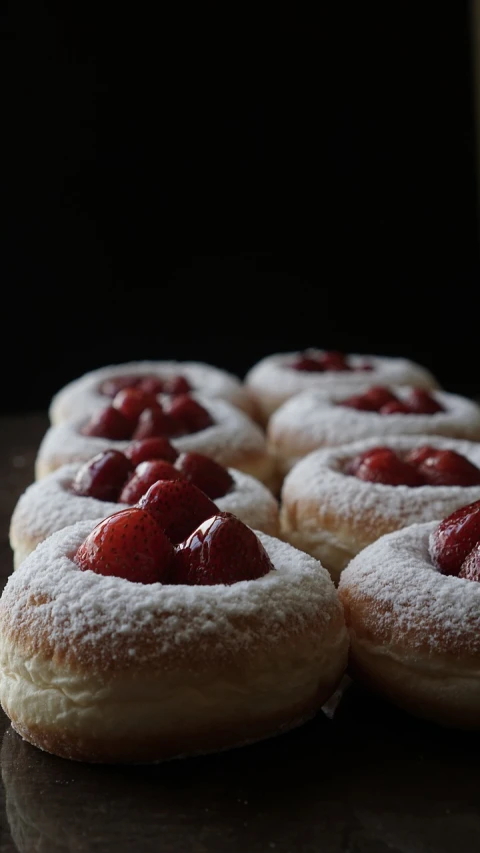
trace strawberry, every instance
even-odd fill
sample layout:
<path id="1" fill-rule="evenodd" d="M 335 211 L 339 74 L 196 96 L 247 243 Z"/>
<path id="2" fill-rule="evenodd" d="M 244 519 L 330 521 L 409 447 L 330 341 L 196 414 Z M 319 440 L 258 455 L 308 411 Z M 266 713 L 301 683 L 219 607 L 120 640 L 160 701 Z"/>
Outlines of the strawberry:
<path id="1" fill-rule="evenodd" d="M 405 454 L 404 460 L 410 464 L 412 464 L 417 467 L 427 460 L 429 457 L 434 456 L 438 453 L 438 449 L 428 445 L 422 445 L 409 451 Z"/>
<path id="2" fill-rule="evenodd" d="M 406 402 L 411 412 L 421 414 L 432 414 L 444 411 L 444 407 L 435 399 L 431 393 L 423 389 L 417 388 L 412 388 L 406 400 Z"/>
<path id="3" fill-rule="evenodd" d="M 156 395 L 163 392 L 164 388 L 164 381 L 158 377 L 154 376 L 145 376 L 140 378 L 136 387 L 148 394 Z"/>
<path id="4" fill-rule="evenodd" d="M 86 463 L 78 470 L 72 485 L 72 491 L 78 495 L 91 497 L 105 501 L 117 501 L 120 492 L 126 480 L 133 471 L 133 466 L 131 462 L 124 454 L 117 450 L 111 449 L 98 454 Z"/>
<path id="5" fill-rule="evenodd" d="M 401 460 L 393 450 L 386 448 L 383 453 L 378 452 L 363 459 L 355 471 L 355 476 L 361 480 L 395 486 L 402 485 L 413 487 L 421 485 L 425 482 L 416 468 Z"/>
<path id="6" fill-rule="evenodd" d="M 444 519 L 440 523 L 430 536 L 430 552 L 433 563 L 438 567 L 443 574 L 452 575 L 457 575 L 465 559 L 472 549 L 480 540 L 480 500 L 460 508 Z"/>
<path id="7" fill-rule="evenodd" d="M 223 496 L 233 487 L 233 479 L 226 469 L 213 460 L 201 454 L 193 452 L 188 452 L 180 454 L 175 463 L 175 467 L 191 482 L 206 494 L 213 500 Z"/>
<path id="8" fill-rule="evenodd" d="M 274 569 L 269 557 L 255 533 L 231 513 L 218 513 L 203 522 L 188 538 L 177 547 L 171 582 L 182 583 L 193 585 L 233 584 L 240 581 L 252 580 L 262 577 Z"/>
<path id="9" fill-rule="evenodd" d="M 166 380 L 164 384 L 164 393 L 172 395 L 186 394 L 191 391 L 191 387 L 187 379 L 183 376 L 177 375 L 178 376 L 173 376 Z"/>
<path id="10" fill-rule="evenodd" d="M 344 406 L 355 409 L 363 411 L 377 411 L 375 404 L 371 401 L 363 394 L 355 394 L 339 402 L 338 405 Z"/>
<path id="11" fill-rule="evenodd" d="M 172 397 L 165 405 L 165 410 L 175 427 L 174 435 L 190 434 L 200 431 L 213 424 L 213 421 L 208 411 L 190 396 L 187 393 Z"/>
<path id="12" fill-rule="evenodd" d="M 404 402 L 399 400 L 388 402 L 381 406 L 378 411 L 381 415 L 402 414 L 412 414 L 412 412 L 408 405 Z"/>
<path id="13" fill-rule="evenodd" d="M 153 437 L 168 436 L 174 432 L 174 426 L 171 419 L 163 410 L 161 404 L 155 403 L 155 404 L 143 410 L 138 419 L 137 425 L 133 434 L 133 439 L 136 440 Z"/>
<path id="14" fill-rule="evenodd" d="M 155 522 L 155 518 L 146 511 L 138 508 L 131 508 L 114 514 L 100 522 L 90 533 L 78 549 L 73 560 L 82 571 L 90 570 L 98 574 L 119 577 L 138 583 L 147 583 L 162 582 L 170 573 L 175 554 L 172 544 Z"/>
<path id="15" fill-rule="evenodd" d="M 480 582 L 480 542 L 477 542 L 476 546 L 472 549 L 463 562 L 459 572 L 458 577 L 473 581 Z"/>
<path id="16" fill-rule="evenodd" d="M 153 484 L 140 500 L 138 506 L 151 512 L 160 527 L 175 545 L 183 540 L 202 522 L 218 512 L 217 506 L 198 488 L 186 480 L 181 479 L 174 481 L 160 481 Z"/>
<path id="17" fill-rule="evenodd" d="M 132 428 L 132 424 L 122 413 L 112 406 L 109 406 L 94 414 L 86 424 L 81 429 L 82 434 L 89 436 L 102 437 L 114 440 L 125 440 L 131 438 Z"/>
<path id="18" fill-rule="evenodd" d="M 126 388 L 136 387 L 140 381 L 140 377 L 131 376 L 118 376 L 104 380 L 104 381 L 99 388 L 99 392 L 104 395 L 109 397 L 114 398 L 119 391 Z"/>
<path id="19" fill-rule="evenodd" d="M 141 463 L 137 466 L 133 475 L 124 486 L 119 497 L 119 501 L 123 503 L 132 504 L 137 503 L 153 484 L 160 480 L 173 480 L 182 479 L 182 474 L 169 463 L 163 460 L 148 460 Z"/>
<path id="20" fill-rule="evenodd" d="M 436 450 L 427 457 L 418 465 L 418 469 L 428 484 L 436 486 L 469 486 L 480 485 L 480 470 L 464 456 L 452 450 Z"/>
<path id="21" fill-rule="evenodd" d="M 124 452 L 126 457 L 131 461 L 134 467 L 145 461 L 153 459 L 162 459 L 173 464 L 179 454 L 166 437 L 153 437 L 143 439 L 136 440 L 130 443 Z"/>
<path id="22" fill-rule="evenodd" d="M 334 350 L 330 351 L 325 351 L 319 355 L 318 360 L 324 371 L 348 371 L 350 368 L 347 362 L 345 354 Z"/>
<path id="23" fill-rule="evenodd" d="M 398 402 L 398 398 L 387 388 L 383 386 L 372 386 L 368 391 L 364 392 L 362 396 L 372 404 L 377 412 L 381 407 L 387 404 L 387 403 Z"/>
<path id="24" fill-rule="evenodd" d="M 157 405 L 155 395 L 145 392 L 139 387 L 121 389 L 115 396 L 112 405 L 126 417 L 132 423 L 132 430 L 136 425 L 137 421 L 144 408 Z"/>
<path id="25" fill-rule="evenodd" d="M 365 460 L 378 456 L 383 456 L 388 459 L 390 459 L 393 453 L 392 449 L 385 446 L 375 446 L 357 455 L 348 461 L 344 470 L 347 475 L 356 475 L 360 467 Z"/>

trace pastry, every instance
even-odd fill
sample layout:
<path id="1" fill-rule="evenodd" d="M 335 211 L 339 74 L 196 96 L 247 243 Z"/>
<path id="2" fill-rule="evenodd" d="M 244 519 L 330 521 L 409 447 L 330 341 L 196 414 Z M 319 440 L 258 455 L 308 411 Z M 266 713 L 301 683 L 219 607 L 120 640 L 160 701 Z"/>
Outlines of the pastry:
<path id="1" fill-rule="evenodd" d="M 480 498 L 480 443 L 426 435 L 393 437 L 380 442 L 375 438 L 341 446 L 316 450 L 294 466 L 284 481 L 281 499 L 281 535 L 287 541 L 319 559 L 337 582 L 342 570 L 357 553 L 384 534 L 417 522 L 423 522 L 441 518 L 458 507 Z"/>
<path id="2" fill-rule="evenodd" d="M 0 700 L 16 731 L 28 742 L 64 758 L 107 763 L 149 762 L 235 747 L 286 731 L 314 715 L 333 692 L 344 671 L 348 644 L 342 609 L 330 577 L 317 561 L 280 540 L 250 529 L 230 513 L 221 513 L 206 495 L 186 480 L 156 482 L 137 505 L 100 521 L 83 521 L 59 531 L 40 544 L 8 581 L 0 601 Z"/>
<path id="3" fill-rule="evenodd" d="M 265 423 L 276 409 L 292 396 L 308 390 L 330 393 L 340 391 L 346 395 L 356 393 L 371 385 L 409 385 L 428 389 L 438 387 L 437 381 L 427 369 L 407 359 L 368 355 L 346 355 L 341 352 L 309 349 L 302 352 L 269 355 L 252 367 L 245 377 L 245 383 L 256 406 L 260 420 Z"/>
<path id="4" fill-rule="evenodd" d="M 220 510 L 231 512 L 248 525 L 274 536 L 278 534 L 278 504 L 270 491 L 255 478 L 234 469 L 227 470 L 206 456 L 190 452 L 179 454 L 167 439 L 152 438 L 130 443 L 124 453 L 112 449 L 102 452 L 85 463 L 72 463 L 62 466 L 27 488 L 15 507 L 10 524 L 10 542 L 14 555 L 14 566 L 18 566 L 39 543 L 56 531 L 78 521 L 108 516 L 136 502 L 156 480 L 185 476 L 216 502 Z"/>

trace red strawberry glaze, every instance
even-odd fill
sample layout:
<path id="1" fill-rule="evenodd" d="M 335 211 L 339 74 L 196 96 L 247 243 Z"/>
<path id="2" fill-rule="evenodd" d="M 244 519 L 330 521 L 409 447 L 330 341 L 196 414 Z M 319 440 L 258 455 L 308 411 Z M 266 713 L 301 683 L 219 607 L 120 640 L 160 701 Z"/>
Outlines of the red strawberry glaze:
<path id="1" fill-rule="evenodd" d="M 81 430 L 82 434 L 89 436 L 93 436 L 107 438 L 114 440 L 125 440 L 131 438 L 132 426 L 131 422 L 119 411 L 111 405 L 92 416 L 88 423 L 83 426 Z"/>
<path id="2" fill-rule="evenodd" d="M 93 497 L 99 500 L 114 502 L 118 500 L 120 492 L 127 479 L 133 472 L 133 464 L 124 454 L 116 450 L 112 449 L 98 454 L 79 469 L 72 484 L 72 491 L 77 495 Z"/>
<path id="3" fill-rule="evenodd" d="M 193 452 L 188 452 L 180 454 L 175 463 L 175 467 L 191 482 L 213 500 L 224 496 L 233 486 L 234 482 L 227 469 L 217 463 L 213 460 L 201 454 Z"/>
<path id="4" fill-rule="evenodd" d="M 160 480 L 175 480 L 182 479 L 182 474 L 169 463 L 163 460 L 147 460 L 138 465 L 133 475 L 124 486 L 120 494 L 119 499 L 121 503 L 132 504 L 137 503 L 153 484 Z"/>
<path id="5" fill-rule="evenodd" d="M 480 540 L 480 500 L 466 506 L 462 507 L 441 521 L 430 537 L 430 552 L 433 563 L 443 574 L 452 575 L 457 575 L 465 559 Z"/>
<path id="6" fill-rule="evenodd" d="M 90 570 L 98 574 L 119 577 L 138 583 L 155 583 L 166 579 L 170 573 L 174 557 L 174 550 L 172 544 L 160 528 L 151 514 L 139 508 L 131 508 L 112 515 L 100 522 L 91 532 L 77 550 L 74 560 L 81 570 Z"/>
<path id="7" fill-rule="evenodd" d="M 139 502 L 140 507 L 150 512 L 171 541 L 176 544 L 185 539 L 200 524 L 205 520 L 218 512 L 216 505 L 198 488 L 186 480 L 180 479 L 175 481 L 159 481 L 153 484 Z"/>
<path id="8" fill-rule="evenodd" d="M 132 463 L 134 467 L 145 461 L 153 459 L 162 459 L 173 464 L 178 457 L 178 453 L 171 443 L 164 437 L 159 436 L 132 441 L 124 451 L 125 455 Z"/>
<path id="9" fill-rule="evenodd" d="M 255 533 L 230 513 L 218 513 L 203 522 L 188 538 L 177 547 L 175 562 L 170 582 L 194 585 L 233 584 L 238 582 L 257 579 L 267 574 L 274 569 L 270 559 Z"/>

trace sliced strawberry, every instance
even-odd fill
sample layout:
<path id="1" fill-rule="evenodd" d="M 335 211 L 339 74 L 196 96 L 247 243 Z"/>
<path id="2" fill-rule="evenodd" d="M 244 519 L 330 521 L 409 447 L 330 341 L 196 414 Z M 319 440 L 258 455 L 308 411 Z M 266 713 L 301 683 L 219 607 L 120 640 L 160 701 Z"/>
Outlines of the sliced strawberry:
<path id="1" fill-rule="evenodd" d="M 213 460 L 201 454 L 193 452 L 181 453 L 175 463 L 175 467 L 191 482 L 205 493 L 213 500 L 223 496 L 233 487 L 233 479 L 227 469 L 217 463 Z"/>
<path id="2" fill-rule="evenodd" d="M 82 571 L 90 570 L 98 574 L 119 577 L 138 583 L 148 583 L 161 582 L 170 574 L 174 557 L 174 550 L 172 544 L 156 523 L 152 515 L 146 511 L 138 508 L 131 508 L 114 514 L 100 522 L 91 532 L 77 550 L 73 560 Z"/>
<path id="3" fill-rule="evenodd" d="M 122 487 L 133 470 L 132 462 L 120 451 L 111 449 L 98 454 L 82 466 L 77 472 L 72 485 L 72 491 L 78 495 L 91 497 L 104 501 L 117 501 Z"/>
<path id="4" fill-rule="evenodd" d="M 130 438 L 132 433 L 132 424 L 122 413 L 112 406 L 109 406 L 99 412 L 95 413 L 88 422 L 81 429 L 82 434 L 89 436 L 101 437 L 113 440 L 126 440 Z"/>
<path id="5" fill-rule="evenodd" d="M 135 467 L 144 461 L 155 459 L 161 459 L 173 463 L 179 455 L 171 443 L 164 437 L 153 437 L 133 441 L 124 451 L 126 457 L 131 460 L 133 466 Z"/>
<path id="6" fill-rule="evenodd" d="M 138 388 L 126 388 L 120 391 L 116 394 L 112 405 L 126 417 L 131 422 L 133 430 L 142 411 L 148 407 L 156 405 L 156 397 L 152 394 L 146 392 Z"/>
<path id="7" fill-rule="evenodd" d="M 391 448 L 384 446 L 375 446 L 357 455 L 347 462 L 344 471 L 347 475 L 356 475 L 358 470 L 364 461 L 365 460 L 378 456 L 383 456 L 390 460 L 392 453 Z"/>
<path id="8" fill-rule="evenodd" d="M 444 411 L 444 407 L 426 390 L 418 388 L 412 388 L 406 400 L 406 402 L 411 412 L 421 414 L 432 414 Z"/>
<path id="9" fill-rule="evenodd" d="M 439 568 L 442 573 L 449 575 L 457 575 L 463 562 L 469 553 L 480 540 L 480 500 L 459 509 L 441 521 L 430 537 L 430 553 L 434 564 Z"/>
<path id="10" fill-rule="evenodd" d="M 458 577 L 473 581 L 480 582 L 480 542 L 478 542 L 466 557 L 461 566 Z"/>
<path id="11" fill-rule="evenodd" d="M 160 480 L 175 480 L 182 479 L 182 474 L 168 462 L 161 460 L 148 460 L 141 463 L 137 466 L 133 475 L 124 486 L 120 494 L 119 499 L 121 503 L 133 504 L 139 501 L 152 485 Z"/>
<path id="12" fill-rule="evenodd" d="M 176 481 L 161 481 L 154 483 L 139 501 L 139 506 L 151 512 L 160 527 L 175 545 L 183 540 L 202 522 L 218 512 L 217 506 L 198 488 L 186 480 L 181 479 Z"/>
<path id="13" fill-rule="evenodd" d="M 361 480 L 395 486 L 402 485 L 413 487 L 421 485 L 425 482 L 417 469 L 400 459 L 394 451 L 390 449 L 385 449 L 384 453 L 378 453 L 368 456 L 362 460 L 354 475 Z"/>
<path id="14" fill-rule="evenodd" d="M 155 404 L 143 410 L 139 417 L 137 425 L 133 434 L 133 439 L 136 440 L 153 437 L 167 436 L 171 435 L 174 430 L 174 425 L 168 415 L 163 410 L 161 404 L 155 403 Z"/>
<path id="15" fill-rule="evenodd" d="M 426 457 L 418 466 L 418 469 L 428 484 L 436 486 L 460 486 L 464 487 L 480 485 L 480 470 L 464 456 L 452 450 L 438 450 Z"/>
<path id="16" fill-rule="evenodd" d="M 172 376 L 164 381 L 164 393 L 172 395 L 187 394 L 192 390 L 189 382 L 184 376 L 179 375 L 175 376 Z"/>
<path id="17" fill-rule="evenodd" d="M 218 513 L 203 522 L 188 538 L 177 547 L 171 582 L 194 585 L 233 584 L 240 581 L 256 580 L 275 569 L 256 534 L 231 513 Z"/>
<path id="18" fill-rule="evenodd" d="M 181 394 L 170 399 L 165 405 L 165 410 L 175 427 L 174 435 L 191 434 L 202 430 L 212 425 L 213 421 L 208 411 L 188 394 Z"/>

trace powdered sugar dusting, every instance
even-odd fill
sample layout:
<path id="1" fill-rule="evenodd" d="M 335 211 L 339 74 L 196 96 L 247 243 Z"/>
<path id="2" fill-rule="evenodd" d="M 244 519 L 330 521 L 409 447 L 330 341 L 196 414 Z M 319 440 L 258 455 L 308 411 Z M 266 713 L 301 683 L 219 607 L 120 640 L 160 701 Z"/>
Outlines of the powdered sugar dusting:
<path id="1" fill-rule="evenodd" d="M 73 463 L 60 468 L 28 487 L 19 500 L 12 515 L 10 530 L 10 539 L 13 550 L 24 543 L 33 545 L 45 539 L 54 532 L 78 521 L 106 517 L 127 508 L 127 504 L 103 501 L 87 496 L 80 496 L 71 491 L 71 486 L 77 472 L 81 468 L 81 463 Z M 278 518 L 278 505 L 271 492 L 256 479 L 234 469 L 230 469 L 234 484 L 230 492 L 215 502 L 220 511 L 232 512 L 240 518 L 243 522 L 266 532 L 275 532 Z"/>
<path id="2" fill-rule="evenodd" d="M 289 506 L 296 505 L 296 521 L 298 530 L 311 526 L 312 520 L 310 513 L 302 522 L 302 506 L 313 502 L 318 509 L 318 514 L 313 519 L 313 523 L 319 524 L 323 512 L 328 519 L 330 531 L 334 523 L 344 534 L 347 529 L 352 536 L 358 537 L 358 544 L 366 545 L 381 533 L 418 522 L 441 519 L 459 507 L 480 499 L 480 486 L 422 486 L 413 488 L 405 485 L 395 486 L 363 481 L 358 478 L 343 473 L 346 462 L 369 448 L 382 444 L 402 453 L 426 443 L 440 449 L 451 449 L 463 455 L 480 468 L 480 443 L 451 439 L 435 436 L 421 435 L 412 437 L 376 438 L 337 447 L 317 450 L 308 455 L 295 465 L 285 479 L 282 491 L 282 502 Z"/>
<path id="3" fill-rule="evenodd" d="M 480 583 L 440 574 L 432 564 L 428 549 L 429 537 L 438 522 L 428 522 L 403 529 L 382 537 L 355 557 L 341 575 L 339 587 L 340 596 L 345 595 L 353 612 L 357 603 L 370 630 L 383 637 L 385 643 L 401 644 L 413 650 L 421 646 L 433 654 L 480 654 Z M 368 601 L 368 611 L 362 604 Z"/>
<path id="4" fill-rule="evenodd" d="M 4 632 L 48 646 L 44 652 L 70 656 L 77 661 L 86 663 L 92 675 L 111 665 L 112 660 L 122 659 L 122 666 L 139 668 L 153 657 L 165 667 L 177 664 L 179 657 L 194 668 L 202 659 L 202 642 L 215 643 L 215 657 L 227 659 L 242 649 L 244 654 L 258 654 L 259 630 L 262 645 L 273 648 L 284 639 L 287 619 L 291 630 L 301 631 L 317 619 L 319 633 L 325 628 L 334 613 L 339 614 L 341 607 L 328 574 L 316 560 L 278 540 L 256 531 L 276 569 L 258 580 L 242 582 L 229 586 L 185 586 L 134 584 L 121 578 L 101 576 L 89 571 L 81 572 L 71 558 L 97 521 L 79 522 L 54 534 L 37 548 L 8 580 L 0 604 L 0 623 Z"/>
<path id="5" fill-rule="evenodd" d="M 210 457 L 221 464 L 247 470 L 251 468 L 251 456 L 258 456 L 264 463 L 265 470 L 261 473 L 269 477 L 272 466 L 267 464 L 265 437 L 260 427 L 241 411 L 225 401 L 196 394 L 192 396 L 211 414 L 214 424 L 201 431 L 172 439 L 171 443 L 175 446 L 178 452 L 195 451 Z M 116 441 L 108 439 L 82 435 L 80 429 L 88 419 L 83 417 L 50 427 L 43 439 L 39 449 L 36 464 L 37 477 L 64 464 L 74 461 L 86 461 L 98 453 L 111 448 L 124 450 L 130 441 Z"/>
<path id="6" fill-rule="evenodd" d="M 184 376 L 194 391 L 212 397 L 218 397 L 226 400 L 251 414 L 251 401 L 239 378 L 223 370 L 212 365 L 196 362 L 164 361 L 139 361 L 115 365 L 110 365 L 91 371 L 66 385 L 53 397 L 50 407 L 50 416 L 52 423 L 60 423 L 66 420 L 88 416 L 92 414 L 108 404 L 108 398 L 99 392 L 99 388 L 105 380 L 125 375 L 136 376 L 146 374 L 165 379 L 178 375 Z"/>
<path id="7" fill-rule="evenodd" d="M 381 439 L 401 435 L 442 435 L 480 441 L 480 406 L 471 400 L 454 394 L 438 391 L 431 393 L 446 410 L 431 415 L 413 414 L 392 414 L 387 416 L 337 405 L 346 395 L 338 390 L 334 393 L 327 395 L 314 391 L 306 392 L 293 397 L 274 413 L 268 425 L 268 441 L 274 451 L 292 458 L 299 457 L 321 446 L 334 446 L 377 436 Z M 411 388 L 392 388 L 400 399 L 406 398 Z"/>

